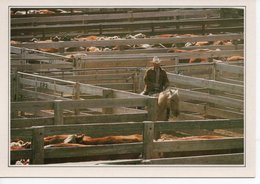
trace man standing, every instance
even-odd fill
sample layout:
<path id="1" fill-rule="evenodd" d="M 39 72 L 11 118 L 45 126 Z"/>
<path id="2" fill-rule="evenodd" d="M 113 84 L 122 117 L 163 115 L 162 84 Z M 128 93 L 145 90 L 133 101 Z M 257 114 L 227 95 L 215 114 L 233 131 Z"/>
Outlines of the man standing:
<path id="1" fill-rule="evenodd" d="M 144 76 L 144 80 L 145 84 L 144 91 L 140 94 L 145 95 L 151 95 L 157 93 L 159 93 L 166 89 L 169 85 L 169 81 L 165 70 L 162 69 L 160 65 L 161 61 L 156 55 L 151 62 L 153 65 L 153 67 L 148 68 Z"/>

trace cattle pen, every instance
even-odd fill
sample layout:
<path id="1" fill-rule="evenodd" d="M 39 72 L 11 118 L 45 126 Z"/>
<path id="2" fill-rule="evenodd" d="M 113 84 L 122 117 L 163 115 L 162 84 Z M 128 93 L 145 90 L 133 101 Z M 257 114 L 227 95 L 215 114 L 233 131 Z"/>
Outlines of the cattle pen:
<path id="1" fill-rule="evenodd" d="M 48 15 L 30 14 L 28 9 L 13 9 L 11 20 L 10 73 L 10 140 L 17 149 L 10 148 L 10 164 L 14 165 L 19 161 L 29 160 L 30 165 L 110 165 L 244 165 L 244 125 L 245 111 L 244 104 L 245 76 L 243 18 L 239 9 L 232 9 L 232 15 L 225 15 L 225 9 L 185 9 L 180 8 L 174 9 L 111 9 L 102 10 L 94 9 L 69 9 L 62 14 L 56 9 L 49 9 L 52 13 Z M 143 75 L 154 55 L 162 59 L 162 67 L 166 70 L 171 89 L 178 89 L 180 115 L 176 118 L 171 115 L 169 121 L 157 121 L 157 98 L 140 94 L 144 87 Z M 75 136 L 83 135 L 94 139 L 103 137 L 140 135 L 142 140 L 131 142 L 87 145 L 77 143 L 73 146 L 60 141 L 64 146 L 46 145 L 46 137 L 58 135 Z M 20 145 L 18 141 L 29 144 L 26 148 Z M 56 41 L 63 36 L 70 39 Z M 26 13 L 23 15 L 14 14 L 19 11 Z"/>

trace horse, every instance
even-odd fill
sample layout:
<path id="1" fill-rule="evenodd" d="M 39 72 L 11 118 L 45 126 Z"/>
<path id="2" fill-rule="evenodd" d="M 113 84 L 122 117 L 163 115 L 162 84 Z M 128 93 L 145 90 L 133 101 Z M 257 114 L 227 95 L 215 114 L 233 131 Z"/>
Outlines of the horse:
<path id="1" fill-rule="evenodd" d="M 178 117 L 180 113 L 179 108 L 179 99 L 178 90 L 168 88 L 168 89 L 156 94 L 154 94 L 151 96 L 158 97 L 158 101 L 157 116 L 157 121 L 168 121 L 170 116 L 170 111 L 171 111 L 173 116 Z"/>

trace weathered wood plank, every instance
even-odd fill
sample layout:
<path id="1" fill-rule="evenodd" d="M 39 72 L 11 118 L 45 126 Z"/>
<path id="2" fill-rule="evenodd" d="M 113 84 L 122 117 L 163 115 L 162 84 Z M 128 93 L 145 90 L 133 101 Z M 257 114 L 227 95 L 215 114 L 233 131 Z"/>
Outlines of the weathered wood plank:
<path id="1" fill-rule="evenodd" d="M 234 149 L 240 149 L 244 147 L 244 139 L 242 138 L 221 138 L 223 139 L 219 139 L 199 140 L 186 140 L 170 141 L 158 142 L 154 142 L 154 151 L 169 152 L 176 152 L 195 151 L 215 150 Z"/>
<path id="2" fill-rule="evenodd" d="M 87 116 L 79 115 L 81 116 L 68 117 L 64 117 L 64 124 L 77 124 L 94 123 L 99 123 L 104 122 L 104 123 L 123 122 L 131 122 L 131 121 L 135 122 L 139 122 L 144 121 L 148 119 L 147 113 L 135 113 L 131 114 L 127 113 L 129 114 L 121 114 L 105 115 L 103 114 L 99 115 Z"/>
<path id="3" fill-rule="evenodd" d="M 88 84 L 84 84 L 80 83 L 80 92 L 83 93 L 94 95 L 97 95 L 102 96 L 104 88 L 105 89 L 109 89 L 107 88 L 101 87 Z"/>
<path id="4" fill-rule="evenodd" d="M 60 79 L 53 78 L 44 76 L 41 76 L 33 74 L 26 73 L 22 72 L 18 72 L 19 77 L 22 78 L 25 76 L 36 78 L 40 80 L 40 79 L 45 80 L 53 81 L 57 82 L 61 82 L 62 83 L 74 85 L 76 82 L 73 82 Z"/>
<path id="5" fill-rule="evenodd" d="M 103 123 L 123 122 L 132 122 L 130 121 L 136 122 L 140 122 L 146 120 L 147 120 L 147 113 L 142 112 L 138 112 L 134 113 L 134 111 L 132 114 L 127 113 L 127 114 L 106 115 L 96 115 L 88 116 L 84 115 L 74 116 L 65 116 L 64 119 L 64 124 L 68 125 L 71 124 L 77 124 L 94 123 L 98 123 L 105 122 Z M 11 119 L 11 128 L 21 128 L 35 126 L 41 126 L 54 125 L 54 118 L 52 117 L 38 117 L 36 118 L 30 118 L 22 119 L 18 118 L 14 119 Z"/>
<path id="6" fill-rule="evenodd" d="M 211 164 L 218 165 L 239 165 L 244 164 L 244 154 L 242 153 L 235 153 L 233 154 L 222 154 L 212 155 L 192 156 L 188 157 L 170 158 L 154 159 L 150 159 L 150 164 L 155 164 L 159 165 L 164 164 L 176 164 L 187 165 L 185 164 L 192 165 L 196 164 L 199 165 L 213 165 Z"/>
<path id="7" fill-rule="evenodd" d="M 135 84 L 131 83 L 106 83 L 108 84 L 100 83 L 95 84 L 102 87 L 103 87 L 115 89 L 126 91 L 127 90 L 133 90 L 133 85 Z"/>
<path id="8" fill-rule="evenodd" d="M 206 114 L 209 115 L 218 117 L 222 118 L 233 119 L 243 118 L 244 116 L 244 114 L 242 113 L 240 113 L 228 110 L 224 109 L 226 110 L 210 107 L 206 107 Z"/>
<path id="9" fill-rule="evenodd" d="M 32 157 L 32 150 L 30 149 L 26 149 L 28 150 L 16 150 L 10 151 L 10 155 L 11 155 L 10 157 L 11 161 L 14 161 L 22 159 L 28 159 L 26 158 L 31 159 Z"/>
<path id="10" fill-rule="evenodd" d="M 21 119 L 19 118 L 15 119 L 11 119 L 11 128 L 21 128 L 35 126 L 41 126 L 50 125 L 54 125 L 54 121 L 53 117 L 49 118 L 51 117 L 39 117 L 35 118 L 31 118 Z"/>
<path id="11" fill-rule="evenodd" d="M 94 99 L 80 100 L 62 101 L 61 103 L 63 108 L 67 109 L 80 108 L 97 108 L 117 107 L 132 107 L 143 106 L 147 105 L 148 101 L 147 103 L 148 100 L 144 98 L 124 98 L 126 99 L 120 98 L 108 98 L 104 99 Z"/>
<path id="12" fill-rule="evenodd" d="M 240 66 L 231 65 L 223 63 L 216 63 L 216 70 L 218 70 L 222 72 L 225 72 L 223 71 L 227 72 L 239 74 L 242 74 L 243 76 L 244 72 L 244 67 Z"/>
<path id="13" fill-rule="evenodd" d="M 40 88 L 48 89 L 58 91 L 56 92 L 61 92 L 68 93 L 72 94 L 73 90 L 73 86 L 69 86 L 57 84 L 55 84 L 52 82 L 40 81 L 23 78 L 20 78 L 21 85 L 22 84 L 33 86 Z"/>
<path id="14" fill-rule="evenodd" d="M 113 89 L 114 98 L 147 98 L 145 99 L 151 98 L 150 96 L 142 95 L 131 92 L 124 91 Z"/>
<path id="15" fill-rule="evenodd" d="M 22 95 L 26 97 L 37 98 L 35 99 L 49 100 L 47 101 L 54 100 L 72 100 L 70 99 L 59 96 L 48 94 L 40 92 L 31 91 L 31 90 L 22 89 L 21 92 Z"/>
<path id="16" fill-rule="evenodd" d="M 44 162 L 44 127 L 33 127 L 32 132 L 32 159 L 31 163 L 34 164 L 43 164 Z"/>
<path id="17" fill-rule="evenodd" d="M 170 130 L 175 131 L 179 131 L 197 129 L 207 129 L 212 130 L 222 128 L 222 129 L 235 128 L 243 128 L 244 126 L 244 124 L 243 119 L 231 119 L 233 120 L 225 119 L 218 119 L 214 120 L 181 120 L 183 121 L 178 120 L 173 122 L 159 122 L 155 123 L 155 129 L 157 129 L 162 132 Z"/>
<path id="18" fill-rule="evenodd" d="M 198 92 L 181 89 L 179 89 L 179 95 L 182 100 L 197 100 L 205 102 L 212 103 L 219 105 L 228 107 L 232 107 L 242 109 L 244 108 L 244 103 L 242 100 L 234 99 L 231 98 L 218 96 L 205 93 Z"/>
<path id="19" fill-rule="evenodd" d="M 86 81 L 105 80 L 114 80 L 118 79 L 119 80 L 123 79 L 128 80 L 133 76 L 133 73 L 127 72 L 129 73 L 114 73 L 102 74 L 98 73 L 93 75 L 94 74 L 82 75 L 74 75 L 58 76 L 54 76 L 52 77 L 58 78 L 62 78 L 64 80 L 82 80 L 84 79 Z"/>
<path id="20" fill-rule="evenodd" d="M 111 123 L 106 125 L 106 123 L 83 124 L 73 125 L 45 126 L 45 135 L 64 134 L 85 134 L 89 136 L 95 137 L 99 137 L 113 135 L 123 135 L 138 134 L 142 134 L 143 128 L 143 126 L 141 122 L 132 122 L 122 123 L 118 122 L 120 123 Z"/>
<path id="21" fill-rule="evenodd" d="M 201 29 L 201 26 L 205 24 L 210 25 L 211 24 L 220 24 L 228 22 L 237 23 L 237 26 L 241 26 L 242 29 L 243 19 L 244 18 L 234 18 L 230 19 L 224 18 L 226 19 L 202 19 L 198 20 L 194 19 L 170 20 L 158 20 L 154 21 L 148 20 L 149 21 L 144 20 L 131 22 L 127 21 L 128 22 L 114 22 L 92 23 L 80 23 L 51 25 L 47 25 L 27 26 L 12 26 L 11 29 L 11 33 L 12 35 L 16 35 L 22 30 L 23 32 L 27 32 L 32 31 L 42 33 L 43 29 L 45 32 L 60 31 L 58 30 L 67 31 L 77 31 L 80 29 L 84 29 L 93 30 L 98 29 L 102 26 L 102 32 L 106 30 L 107 29 L 113 29 L 117 28 L 126 29 L 130 27 L 133 29 L 138 29 L 143 28 L 145 27 L 149 29 L 155 26 L 162 26 L 160 27 L 167 26 L 167 27 L 174 26 L 198 26 L 198 29 Z M 210 26 L 207 26 L 209 27 L 202 29 L 204 30 L 211 29 Z"/>
<path id="22" fill-rule="evenodd" d="M 57 125 L 63 125 L 64 123 L 63 112 L 64 108 L 61 100 L 55 100 L 54 103 L 54 108 L 53 106 L 54 110 L 54 124 Z"/>
<path id="23" fill-rule="evenodd" d="M 11 67 L 17 69 L 17 71 L 32 71 L 45 70 L 57 68 L 55 69 L 68 69 L 73 68 L 72 65 L 73 64 L 23 64 L 25 65 L 21 64 L 12 64 L 11 62 Z"/>
<path id="24" fill-rule="evenodd" d="M 227 83 L 235 84 L 240 85 L 244 85 L 244 81 L 231 79 L 226 78 L 219 76 L 218 77 L 217 75 L 216 80 Z"/>
<path id="25" fill-rule="evenodd" d="M 179 114 L 178 119 L 191 120 L 201 120 L 205 119 L 203 115 L 197 114 L 192 114 L 184 113 L 180 113 L 180 116 Z"/>
<path id="26" fill-rule="evenodd" d="M 154 131 L 154 123 L 152 122 L 144 122 L 143 132 L 144 130 L 143 137 L 143 157 L 144 159 L 148 159 L 152 158 L 153 148 Z"/>
<path id="27" fill-rule="evenodd" d="M 88 14 L 84 15 L 56 16 L 51 18 L 47 17 L 41 17 L 33 18 L 35 17 L 29 18 L 12 18 L 11 20 L 11 24 L 19 24 L 30 23 L 35 22 L 33 23 L 50 22 L 58 22 L 77 21 L 81 21 L 102 20 L 126 19 L 133 18 L 133 19 L 138 18 L 162 17 L 166 17 L 171 16 L 169 17 L 179 16 L 192 15 L 197 14 L 201 15 L 214 14 L 218 13 L 219 10 L 214 9 L 214 10 L 210 9 L 208 10 L 177 10 L 165 11 L 157 12 L 159 11 L 153 12 L 138 12 L 140 13 L 134 12 L 130 13 L 110 14 L 104 14 L 90 15 Z"/>
<path id="28" fill-rule="evenodd" d="M 125 144 L 103 145 L 89 146 L 77 148 L 49 148 L 44 150 L 45 159 L 46 158 L 60 158 L 79 157 L 95 156 L 100 155 L 115 155 L 119 154 L 136 153 L 142 153 L 142 147 L 143 147 L 142 143 L 129 143 Z"/>
<path id="29" fill-rule="evenodd" d="M 205 105 L 199 104 L 195 104 L 187 102 L 183 102 L 181 101 L 179 105 L 180 105 L 180 110 L 183 111 L 197 112 L 203 114 L 205 113 Z"/>
<path id="30" fill-rule="evenodd" d="M 32 130 L 29 128 L 15 128 L 11 129 L 11 140 L 21 139 L 24 140 L 30 140 L 31 142 L 32 136 Z"/>
<path id="31" fill-rule="evenodd" d="M 17 110 L 21 110 L 25 111 L 28 110 L 32 110 L 32 109 L 36 111 L 42 110 L 46 110 L 53 109 L 53 102 L 49 101 L 32 101 L 28 102 L 28 100 L 25 104 L 25 102 L 11 102 L 11 110 L 13 111 Z"/>
<path id="32" fill-rule="evenodd" d="M 157 120 L 158 102 L 158 98 L 153 97 L 153 98 L 148 99 L 147 103 L 148 119 L 146 120 L 155 121 Z"/>
<path id="33" fill-rule="evenodd" d="M 167 74 L 170 81 L 171 82 L 179 84 L 188 85 L 198 87 L 211 89 L 228 92 L 231 93 L 239 94 L 243 94 L 244 92 L 244 87 L 240 85 L 226 83 L 217 81 L 204 79 L 193 77 L 176 74 L 168 73 Z"/>
<path id="34" fill-rule="evenodd" d="M 107 90 L 103 90 L 103 98 L 113 98 L 113 91 L 110 89 L 105 89 Z M 114 110 L 113 108 L 102 108 L 102 113 L 107 114 L 113 114 Z"/>

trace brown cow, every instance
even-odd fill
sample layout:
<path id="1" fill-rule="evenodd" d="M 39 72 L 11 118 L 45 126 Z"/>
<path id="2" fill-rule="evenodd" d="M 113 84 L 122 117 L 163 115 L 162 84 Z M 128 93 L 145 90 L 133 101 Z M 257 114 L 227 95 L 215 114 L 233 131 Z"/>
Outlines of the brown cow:
<path id="1" fill-rule="evenodd" d="M 211 41 L 202 41 L 200 42 L 196 42 L 195 46 L 203 46 L 213 44 L 213 42 Z"/>
<path id="2" fill-rule="evenodd" d="M 171 53 L 182 53 L 191 52 L 188 50 L 183 50 L 175 48 L 172 48 L 170 49 L 166 52 Z"/>
<path id="3" fill-rule="evenodd" d="M 98 138 L 94 138 L 87 136 L 84 135 L 82 138 L 80 135 L 77 141 L 79 143 L 87 145 L 91 145 L 106 144 L 113 144 L 124 143 L 141 142 L 143 139 L 142 135 L 136 134 L 132 135 L 120 136 L 107 136 Z"/>
<path id="4" fill-rule="evenodd" d="M 44 137 L 44 145 L 54 144 L 63 143 L 64 143 L 65 140 L 69 138 L 68 137 L 72 136 L 67 134 L 63 134 L 61 135 L 55 135 Z"/>
<path id="5" fill-rule="evenodd" d="M 59 50 L 55 48 L 40 48 L 36 50 L 38 50 L 44 52 L 53 53 L 57 53 Z"/>
<path id="6" fill-rule="evenodd" d="M 126 50 L 132 48 L 130 45 L 118 45 L 114 47 L 113 46 L 112 50 L 121 50 L 119 51 Z"/>
<path id="7" fill-rule="evenodd" d="M 95 41 L 99 38 L 96 36 L 92 36 L 80 37 L 80 36 L 73 39 L 76 41 Z"/>
<path id="8" fill-rule="evenodd" d="M 227 60 L 227 61 L 231 61 L 244 60 L 244 57 L 240 56 L 230 56 L 232 57 L 228 57 Z"/>
<path id="9" fill-rule="evenodd" d="M 50 144 L 43 147 L 45 148 L 60 147 L 87 147 L 87 145 L 80 144 L 74 143 L 58 143 L 56 144 Z"/>
<path id="10" fill-rule="evenodd" d="M 29 149 L 31 146 L 31 142 L 25 142 L 21 140 L 17 140 L 19 141 L 14 141 L 10 143 L 10 149 L 13 150 L 20 150 Z"/>
<path id="11" fill-rule="evenodd" d="M 38 10 L 38 14 L 42 14 L 49 15 L 55 14 L 56 13 L 47 9 L 42 9 L 44 10 Z"/>

